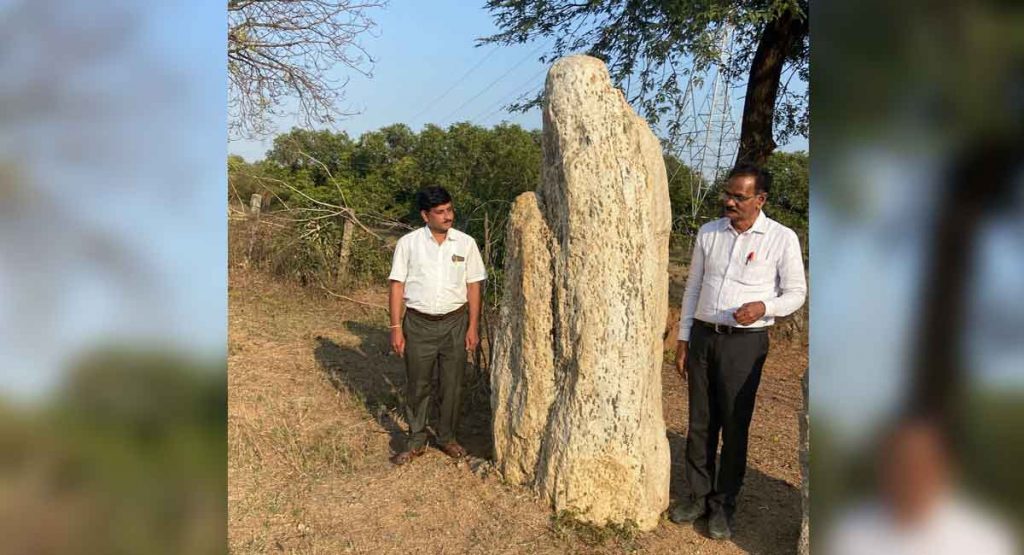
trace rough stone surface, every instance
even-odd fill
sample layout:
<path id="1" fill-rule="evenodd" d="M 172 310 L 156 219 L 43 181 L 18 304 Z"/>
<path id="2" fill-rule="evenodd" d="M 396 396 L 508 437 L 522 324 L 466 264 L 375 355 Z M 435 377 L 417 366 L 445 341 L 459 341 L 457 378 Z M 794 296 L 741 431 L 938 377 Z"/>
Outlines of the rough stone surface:
<path id="1" fill-rule="evenodd" d="M 556 511 L 571 510 L 582 520 L 602 525 L 634 523 L 642 530 L 654 529 L 669 500 L 669 450 L 661 404 L 662 342 L 668 307 L 668 244 L 671 219 L 666 175 L 658 139 L 612 85 L 604 64 L 595 58 L 574 56 L 557 60 L 548 73 L 545 91 L 542 182 L 535 193 L 525 193 L 515 201 L 507 233 L 504 300 L 491 380 L 496 469 L 510 482 L 530 485 L 549 500 Z"/>
<path id="2" fill-rule="evenodd" d="M 810 551 L 810 538 L 809 521 L 810 515 L 809 482 L 810 433 L 809 420 L 809 368 L 805 373 L 802 380 L 802 389 L 803 405 L 799 415 L 800 421 L 800 438 L 799 455 L 801 471 L 801 506 L 802 510 L 801 525 L 798 547 L 798 555 L 808 555 Z"/>

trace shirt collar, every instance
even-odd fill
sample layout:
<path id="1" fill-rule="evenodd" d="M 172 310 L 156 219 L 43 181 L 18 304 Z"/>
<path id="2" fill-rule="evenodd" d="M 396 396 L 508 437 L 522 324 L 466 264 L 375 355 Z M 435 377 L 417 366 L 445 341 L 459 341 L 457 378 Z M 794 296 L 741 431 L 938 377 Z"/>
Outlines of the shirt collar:
<path id="1" fill-rule="evenodd" d="M 756 219 L 752 226 L 746 231 L 749 232 L 763 234 L 767 232 L 768 224 L 768 219 L 763 209 L 760 210 Z M 724 228 L 728 230 L 731 229 L 734 233 L 741 234 L 731 227 L 731 222 L 728 218 L 724 218 Z"/>
<path id="2" fill-rule="evenodd" d="M 424 236 L 430 241 L 436 243 L 434 240 L 433 235 L 428 226 L 424 224 L 423 228 Z M 446 241 L 454 241 L 455 239 L 452 232 L 455 229 L 450 228 L 446 234 Z"/>
<path id="3" fill-rule="evenodd" d="M 768 219 L 763 209 L 758 211 L 759 213 L 751 229 L 755 233 L 763 234 L 767 232 L 768 226 Z"/>

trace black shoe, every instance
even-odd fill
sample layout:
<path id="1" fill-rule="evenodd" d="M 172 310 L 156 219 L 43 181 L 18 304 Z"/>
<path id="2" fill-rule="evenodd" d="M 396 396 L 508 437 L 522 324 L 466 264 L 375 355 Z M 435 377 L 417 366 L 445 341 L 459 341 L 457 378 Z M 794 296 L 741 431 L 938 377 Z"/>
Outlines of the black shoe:
<path id="1" fill-rule="evenodd" d="M 725 540 L 730 539 L 732 535 L 732 531 L 728 517 L 724 509 L 715 507 L 711 509 L 708 521 L 708 528 L 711 538 L 718 540 Z"/>
<path id="2" fill-rule="evenodd" d="M 703 497 L 699 498 L 694 498 L 688 497 L 671 510 L 669 517 L 673 523 L 682 523 L 691 522 L 703 516 L 706 511 L 705 500 Z"/>

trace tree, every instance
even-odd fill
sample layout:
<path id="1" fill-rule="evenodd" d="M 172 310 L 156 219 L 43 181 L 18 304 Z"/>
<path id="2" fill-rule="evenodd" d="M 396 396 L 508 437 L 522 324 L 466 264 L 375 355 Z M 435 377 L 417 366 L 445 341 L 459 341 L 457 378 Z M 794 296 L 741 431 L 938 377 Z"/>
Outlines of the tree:
<path id="1" fill-rule="evenodd" d="M 266 160 L 293 171 L 308 170 L 316 186 L 324 186 L 328 184 L 331 176 L 341 179 L 347 172 L 350 158 L 355 144 L 345 132 L 334 133 L 327 130 L 316 131 L 297 128 L 292 128 L 288 133 L 279 135 L 274 139 L 272 148 L 266 154 Z"/>
<path id="2" fill-rule="evenodd" d="M 794 94 L 781 82 L 785 68 L 807 82 L 809 54 L 808 0 L 764 0 L 687 2 L 683 0 L 488 0 L 486 6 L 494 15 L 501 32 L 480 41 L 484 43 L 520 44 L 539 38 L 556 37 L 551 51 L 540 59 L 546 63 L 569 53 L 584 52 L 607 61 L 612 80 L 630 95 L 629 100 L 653 124 L 668 112 L 681 113 L 685 94 L 679 81 L 703 72 L 721 61 L 720 38 L 724 30 L 733 29 L 734 51 L 724 71 L 733 79 L 747 74 L 747 90 L 744 105 L 738 158 L 763 165 L 776 147 L 776 140 L 783 142 L 795 134 L 808 135 L 807 94 Z M 668 132 L 675 137 L 680 130 L 680 120 L 668 122 Z M 513 107 L 522 110 L 539 104 L 540 98 Z"/>
<path id="3" fill-rule="evenodd" d="M 701 225 L 718 217 L 720 211 L 717 206 L 717 199 L 713 194 L 697 195 L 696 190 L 707 187 L 706 181 L 699 173 L 688 166 L 672 154 L 663 154 L 667 174 L 669 194 L 672 216 L 672 231 L 693 237 Z"/>
<path id="4" fill-rule="evenodd" d="M 291 99 L 297 102 L 297 112 L 308 126 L 333 122 L 336 117 L 347 115 L 338 105 L 348 78 L 337 80 L 326 73 L 337 65 L 369 76 L 373 60 L 358 42 L 360 36 L 374 28 L 375 24 L 368 14 L 371 9 L 385 6 L 385 1 L 319 0 L 228 0 L 228 54 L 230 129 L 234 136 L 263 134 L 269 131 L 269 117 L 287 114 L 284 101 Z"/>
<path id="5" fill-rule="evenodd" d="M 800 239 L 802 252 L 807 256 L 809 221 L 809 155 L 805 152 L 774 152 L 764 166 L 773 175 L 773 183 L 766 210 L 771 217 L 795 231 Z"/>

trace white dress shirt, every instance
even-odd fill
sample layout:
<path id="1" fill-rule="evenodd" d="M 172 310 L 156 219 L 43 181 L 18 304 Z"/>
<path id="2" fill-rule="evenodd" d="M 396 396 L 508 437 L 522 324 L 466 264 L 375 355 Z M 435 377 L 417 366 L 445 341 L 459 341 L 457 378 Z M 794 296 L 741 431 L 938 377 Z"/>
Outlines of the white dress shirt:
<path id="1" fill-rule="evenodd" d="M 1006 524 L 962 498 L 952 496 L 943 500 L 921 521 L 912 525 L 900 526 L 889 512 L 877 504 L 866 505 L 842 517 L 826 542 L 824 552 L 828 555 L 997 555 L 1012 555 L 1019 552 L 1014 537 Z"/>
<path id="2" fill-rule="evenodd" d="M 694 318 L 710 323 L 741 327 L 765 327 L 773 324 L 775 316 L 785 316 L 794 312 L 804 303 L 807 289 L 799 241 L 794 231 L 767 217 L 761 210 L 753 225 L 743 233 L 738 233 L 726 217 L 704 224 L 697 233 L 682 304 L 678 340 L 688 341 Z M 732 314 L 744 304 L 761 300 L 765 306 L 765 315 L 748 326 L 739 326 Z"/>
<path id="3" fill-rule="evenodd" d="M 428 227 L 424 226 L 401 237 L 396 245 L 389 280 L 404 282 L 404 298 L 406 306 L 420 312 L 435 315 L 445 314 L 455 310 L 467 302 L 467 284 L 486 279 L 486 271 L 477 244 L 472 237 L 455 229 L 449 229 L 444 242 L 438 244 Z"/>

